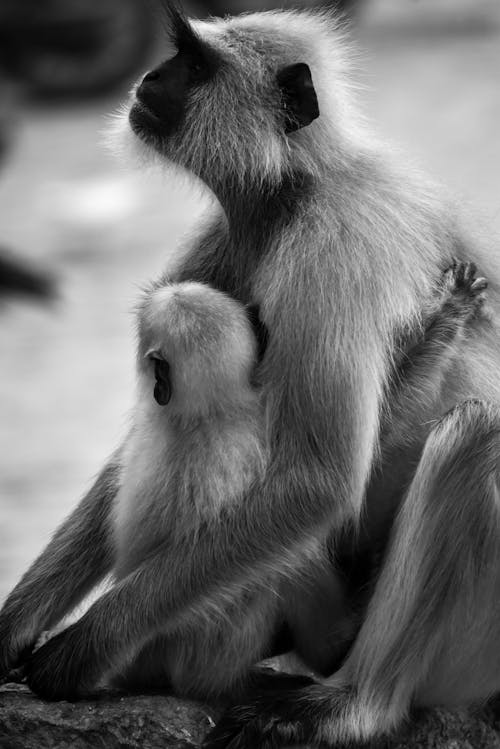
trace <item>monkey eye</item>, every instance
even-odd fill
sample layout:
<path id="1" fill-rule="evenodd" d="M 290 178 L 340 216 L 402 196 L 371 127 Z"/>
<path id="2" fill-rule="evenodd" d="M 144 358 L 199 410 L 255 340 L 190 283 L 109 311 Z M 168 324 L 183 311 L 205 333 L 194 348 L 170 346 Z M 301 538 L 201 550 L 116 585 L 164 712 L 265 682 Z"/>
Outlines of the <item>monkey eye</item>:
<path id="1" fill-rule="evenodd" d="M 200 82 L 206 79 L 208 75 L 207 67 L 205 63 L 201 58 L 197 56 L 191 58 L 189 65 L 189 71 L 191 79 L 195 82 Z"/>

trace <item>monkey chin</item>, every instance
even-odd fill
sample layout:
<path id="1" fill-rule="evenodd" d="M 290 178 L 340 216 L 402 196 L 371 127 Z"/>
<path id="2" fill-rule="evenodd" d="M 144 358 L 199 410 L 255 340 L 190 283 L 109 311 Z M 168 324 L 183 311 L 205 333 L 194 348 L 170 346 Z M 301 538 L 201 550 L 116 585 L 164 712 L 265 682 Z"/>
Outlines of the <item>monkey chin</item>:
<path id="1" fill-rule="evenodd" d="M 160 150 L 162 139 L 162 131 L 161 120 L 149 109 L 136 99 L 133 99 L 128 115 L 128 120 L 133 133 L 140 139 Z"/>
<path id="2" fill-rule="evenodd" d="M 102 144 L 117 159 L 130 167 L 169 175 L 178 182 L 179 189 L 183 186 L 198 198 L 214 205 L 218 202 L 212 192 L 203 180 L 195 175 L 189 168 L 185 167 L 176 160 L 174 154 L 168 152 L 163 133 L 159 134 L 157 128 L 158 119 L 152 114 L 148 114 L 145 109 L 135 97 L 135 89 L 132 89 L 129 99 L 118 107 L 116 111 L 109 115 L 106 127 L 102 133 Z"/>
<path id="3" fill-rule="evenodd" d="M 130 100 L 121 105 L 108 119 L 108 123 L 102 135 L 103 146 L 112 153 L 115 158 L 122 162 L 140 169 L 155 167 L 164 171 L 167 164 L 169 163 L 161 149 L 161 137 L 148 127 L 145 114 L 142 120 L 142 128 L 139 121 L 135 119 L 137 115 L 135 111 L 137 102 L 132 91 Z"/>

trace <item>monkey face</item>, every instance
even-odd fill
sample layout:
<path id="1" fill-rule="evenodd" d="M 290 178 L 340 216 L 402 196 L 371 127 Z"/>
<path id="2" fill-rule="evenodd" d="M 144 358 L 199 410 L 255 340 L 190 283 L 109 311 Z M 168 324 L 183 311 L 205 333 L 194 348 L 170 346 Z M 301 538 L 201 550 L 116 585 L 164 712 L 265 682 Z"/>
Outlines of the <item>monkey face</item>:
<path id="1" fill-rule="evenodd" d="M 170 136 L 174 135 L 182 126 L 186 116 L 189 98 L 215 75 L 221 61 L 215 51 L 194 33 L 188 22 L 183 20 L 180 15 L 172 11 L 173 41 L 176 48 L 175 54 L 153 70 L 146 74 L 136 89 L 134 101 L 131 108 L 129 118 L 132 129 L 139 137 L 152 138 L 160 146 Z"/>
<path id="2" fill-rule="evenodd" d="M 253 179 L 260 183 L 270 178 L 281 179 L 291 154 L 287 136 L 305 127 L 319 116 L 318 102 L 309 67 L 304 61 L 297 61 L 297 48 L 276 44 L 272 30 L 266 33 L 260 26 L 254 27 L 244 18 L 190 23 L 177 10 L 169 9 L 169 21 L 174 51 L 173 56 L 148 73 L 137 86 L 129 115 L 131 129 L 143 141 L 169 160 L 192 171 L 217 192 L 218 185 L 248 184 Z"/>

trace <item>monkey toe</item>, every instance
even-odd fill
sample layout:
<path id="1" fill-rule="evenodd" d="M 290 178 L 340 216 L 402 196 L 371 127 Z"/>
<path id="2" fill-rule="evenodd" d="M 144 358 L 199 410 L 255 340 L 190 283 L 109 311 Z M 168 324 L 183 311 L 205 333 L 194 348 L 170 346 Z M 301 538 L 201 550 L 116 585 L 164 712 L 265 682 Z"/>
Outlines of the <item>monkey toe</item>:
<path id="1" fill-rule="evenodd" d="M 480 292 L 484 290 L 488 287 L 488 283 L 486 279 L 484 277 L 480 277 L 476 279 L 475 279 L 472 284 L 471 286 L 471 290 L 475 292 Z"/>
<path id="2" fill-rule="evenodd" d="M 475 277 L 477 271 L 477 267 L 475 263 L 472 262 L 460 263 L 460 271 L 459 280 L 461 284 L 468 288 L 469 288 L 472 282 Z"/>
<path id="3" fill-rule="evenodd" d="M 207 736 L 203 745 L 203 749 L 253 749 L 257 747 L 264 749 L 276 749 L 314 740 L 316 719 L 314 714 L 317 706 L 310 698 L 308 687 L 279 689 L 280 678 L 275 681 L 274 691 L 267 684 L 248 704 L 235 706 L 227 711 L 212 731 Z M 290 679 L 295 678 L 284 675 Z"/>
<path id="4" fill-rule="evenodd" d="M 217 728 L 209 736 L 204 745 L 204 749 L 256 749 L 279 749 L 311 741 L 314 737 L 312 724 L 308 721 L 266 716 L 267 715 L 256 717 L 244 724 L 238 723 L 224 724 L 221 731 L 216 734 Z"/>
<path id="5" fill-rule="evenodd" d="M 279 672 L 271 668 L 262 666 L 253 668 L 250 673 L 249 683 L 247 692 L 251 696 L 259 696 L 263 697 L 269 694 L 276 694 L 285 690 L 294 690 L 307 687 L 316 683 L 314 679 L 308 676 L 301 674 L 290 674 L 286 672 Z"/>
<path id="6" fill-rule="evenodd" d="M 457 290 L 469 294 L 475 295 L 483 291 L 487 288 L 487 280 L 483 277 L 476 278 L 477 268 L 475 263 L 472 262 L 468 263 L 460 263 L 455 273 L 456 286 Z"/>

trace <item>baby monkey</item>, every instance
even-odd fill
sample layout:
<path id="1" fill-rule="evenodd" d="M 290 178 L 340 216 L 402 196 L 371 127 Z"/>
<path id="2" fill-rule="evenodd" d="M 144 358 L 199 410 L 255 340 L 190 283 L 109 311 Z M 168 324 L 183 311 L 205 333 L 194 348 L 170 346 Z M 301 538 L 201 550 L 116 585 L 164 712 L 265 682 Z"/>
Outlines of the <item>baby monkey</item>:
<path id="1" fill-rule="evenodd" d="M 267 462 L 261 394 L 251 381 L 258 354 L 258 343 L 252 327 L 256 314 L 225 294 L 200 283 L 188 282 L 155 286 L 144 297 L 138 309 L 138 391 L 131 430 L 122 462 L 120 488 L 114 504 L 114 525 L 116 546 L 115 575 L 118 581 L 135 572 L 148 555 L 164 546 L 171 549 L 193 547 L 206 524 L 226 513 L 230 524 L 232 505 L 242 502 L 251 483 L 263 477 Z M 177 693 L 204 696 L 226 691 L 261 655 L 267 629 L 271 638 L 271 623 L 277 598 L 272 587 L 266 591 L 245 582 L 244 589 L 213 606 L 202 605 L 186 614 L 181 633 L 160 633 L 145 644 L 114 682 L 129 688 L 172 686 Z M 248 653 L 242 663 L 241 652 Z"/>

